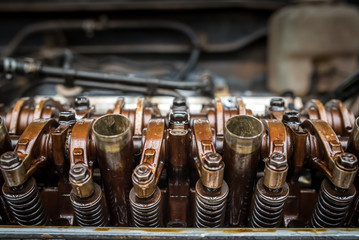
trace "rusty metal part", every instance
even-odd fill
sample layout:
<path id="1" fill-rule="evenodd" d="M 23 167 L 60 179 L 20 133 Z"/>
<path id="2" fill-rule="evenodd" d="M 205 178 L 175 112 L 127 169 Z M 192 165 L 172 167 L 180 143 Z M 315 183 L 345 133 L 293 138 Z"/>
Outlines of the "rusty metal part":
<path id="1" fill-rule="evenodd" d="M 94 194 L 95 186 L 87 167 L 84 164 L 80 163 L 76 163 L 71 167 L 69 180 L 72 186 L 72 190 L 75 195 L 80 198 L 87 198 Z"/>
<path id="2" fill-rule="evenodd" d="M 349 139 L 348 144 L 347 151 L 352 153 L 355 154 L 359 159 L 359 117 L 355 119 L 354 126 L 354 127 Z"/>
<path id="3" fill-rule="evenodd" d="M 146 133 L 146 139 L 143 147 L 141 159 L 140 163 L 135 169 L 132 175 L 132 180 L 134 191 L 138 198 L 148 198 L 152 196 L 157 186 L 158 180 L 163 168 L 164 163 L 163 160 L 163 156 L 164 152 L 162 151 L 164 136 L 165 125 L 164 120 L 158 119 L 160 120 L 151 120 L 148 125 Z"/>
<path id="4" fill-rule="evenodd" d="M 71 129 L 71 136 L 69 146 L 70 170 L 70 181 L 73 190 L 76 195 L 81 198 L 85 198 L 91 196 L 94 191 L 94 184 L 92 178 L 92 165 L 95 160 L 94 156 L 97 154 L 91 151 L 92 136 L 91 132 L 93 120 L 91 119 L 82 119 L 77 122 Z"/>
<path id="5" fill-rule="evenodd" d="M 212 135 L 212 131 L 210 125 L 208 121 L 198 120 L 194 120 L 193 127 L 193 141 L 195 142 L 196 148 L 195 158 L 199 160 L 196 165 L 202 184 L 206 187 L 212 189 L 219 189 L 222 185 L 225 165 L 223 161 L 221 156 L 216 152 L 215 147 L 213 141 L 214 136 Z"/>
<path id="6" fill-rule="evenodd" d="M 332 100 L 328 102 L 324 105 L 318 100 L 314 99 L 309 101 L 301 112 L 301 118 L 303 122 L 306 119 L 315 120 L 319 119 L 324 121 L 328 123 L 332 127 L 336 134 L 343 136 L 349 136 L 353 128 L 354 119 L 354 115 L 350 110 L 346 108 L 342 102 L 338 100 Z"/>
<path id="7" fill-rule="evenodd" d="M 256 186 L 256 190 L 252 209 L 250 218 L 250 222 L 249 226 L 257 228 L 269 228 L 280 227 L 282 223 L 282 219 L 283 215 L 284 205 L 289 194 L 289 188 L 287 183 L 282 184 L 282 186 L 274 191 L 269 189 L 265 187 L 264 182 L 262 177 L 258 182 Z"/>
<path id="8" fill-rule="evenodd" d="M 344 153 L 342 148 L 336 135 L 328 123 L 322 120 L 307 120 L 301 125 L 309 134 L 308 139 L 309 143 L 308 148 L 311 163 L 325 174 L 332 183 L 337 187 L 344 189 L 348 189 L 354 181 L 354 179 L 358 170 L 358 165 L 356 157 L 349 153 Z M 353 165 L 347 166 L 342 164 L 342 158 L 348 159 L 352 159 Z"/>
<path id="9" fill-rule="evenodd" d="M 229 201 L 228 216 L 230 226 L 245 226 L 247 223 L 247 216 L 251 199 L 256 170 L 260 155 L 261 140 L 264 129 L 263 124 L 256 118 L 244 115 L 239 115 L 231 118 L 226 122 L 225 133 L 224 156 L 224 160 L 226 165 L 225 172 L 225 178 L 230 190 L 228 197 Z"/>
<path id="10" fill-rule="evenodd" d="M 356 189 L 352 183 L 348 189 L 338 189 L 326 179 L 322 182 L 318 198 L 313 215 L 310 222 L 310 226 L 320 228 L 324 228 L 343 227 L 346 216 L 351 203 L 353 200 L 356 193 Z"/>
<path id="11" fill-rule="evenodd" d="M 4 121 L 3 118 L 0 118 L 0 154 L 2 154 L 6 152 L 11 150 L 12 149 L 11 144 L 11 140 L 8 132 Z"/>
<path id="12" fill-rule="evenodd" d="M 195 217 L 194 221 L 195 223 L 195 227 L 201 227 L 199 228 L 207 227 L 216 228 L 224 226 L 227 197 L 229 191 L 228 186 L 224 180 L 220 189 L 212 190 L 206 189 L 200 180 L 198 180 L 195 187 L 196 194 L 195 199 Z"/>
<path id="13" fill-rule="evenodd" d="M 280 153 L 273 153 L 267 161 L 266 161 L 264 170 L 264 174 L 263 183 L 267 188 L 272 189 L 277 189 L 281 188 L 284 184 L 286 180 L 287 170 L 288 172 L 288 166 L 287 161 L 284 155 Z"/>
<path id="14" fill-rule="evenodd" d="M 24 183 L 39 167 L 44 165 L 50 159 L 52 155 L 49 146 L 50 146 L 49 142 L 51 138 L 50 133 L 53 129 L 57 127 L 58 123 L 53 119 L 39 119 L 34 121 L 26 128 L 24 132 L 19 139 L 14 152 L 16 152 L 20 160 L 20 164 L 10 168 L 1 166 L 1 170 L 6 183 L 9 187 L 13 187 L 18 186 Z"/>
<path id="15" fill-rule="evenodd" d="M 134 163 L 133 154 L 132 136 L 131 131 L 131 124 L 128 118 L 122 115 L 114 114 L 108 114 L 97 119 L 92 126 L 92 130 L 96 138 L 96 145 L 97 159 L 99 163 L 102 178 L 104 183 L 106 198 L 111 215 L 112 224 L 115 225 L 127 226 L 129 223 L 129 207 L 128 196 L 131 186 L 130 178 Z"/>
<path id="16" fill-rule="evenodd" d="M 95 227 L 93 226 L 100 227 L 108 225 L 107 217 L 107 213 L 104 204 L 104 200 L 103 200 L 101 188 L 96 184 L 94 184 L 93 194 L 86 198 L 82 198 L 77 195 L 74 190 L 70 192 L 70 198 L 74 211 L 76 217 L 76 221 L 79 226 L 90 226 Z"/>
<path id="17" fill-rule="evenodd" d="M 161 194 L 160 190 L 157 186 L 153 194 L 150 198 L 138 198 L 133 188 L 131 189 L 129 197 L 130 201 L 133 222 L 134 226 L 139 227 L 158 227 L 162 226 L 162 221 L 161 198 Z"/>
<path id="18" fill-rule="evenodd" d="M 47 212 L 44 208 L 40 194 L 38 190 L 36 182 L 34 178 L 31 178 L 20 187 L 16 188 L 9 187 L 5 183 L 2 188 L 2 191 L 7 202 L 15 218 L 17 223 L 21 225 L 36 225 L 34 226 L 49 225 L 49 220 L 47 214 Z"/>
<path id="19" fill-rule="evenodd" d="M 18 100 L 14 107 L 10 109 L 6 116 L 6 125 L 9 131 L 9 135 L 18 135 L 22 134 L 29 124 L 33 121 L 37 119 L 56 118 L 58 117 L 59 113 L 65 110 L 63 106 L 57 101 L 55 101 L 51 98 L 41 99 L 35 106 L 34 100 L 30 98 L 23 98 Z"/>

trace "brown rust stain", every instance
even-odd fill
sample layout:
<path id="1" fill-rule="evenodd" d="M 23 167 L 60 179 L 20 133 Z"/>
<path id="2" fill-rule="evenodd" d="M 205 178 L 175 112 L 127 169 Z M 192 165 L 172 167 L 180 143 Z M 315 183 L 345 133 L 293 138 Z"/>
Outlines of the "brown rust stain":
<path id="1" fill-rule="evenodd" d="M 244 233 L 261 232 L 268 232 L 273 233 L 271 232 L 276 232 L 276 229 L 260 229 L 244 228 L 235 228 L 233 229 L 222 229 L 221 231 L 224 233 L 234 234 L 235 233 Z"/>
<path id="2" fill-rule="evenodd" d="M 109 228 L 95 228 L 94 231 L 108 231 L 111 229 Z"/>
<path id="3" fill-rule="evenodd" d="M 148 232 L 156 232 L 154 233 L 161 232 L 177 233 L 183 232 L 182 231 L 184 230 L 180 229 L 164 228 L 140 228 L 137 230 L 140 230 Z"/>

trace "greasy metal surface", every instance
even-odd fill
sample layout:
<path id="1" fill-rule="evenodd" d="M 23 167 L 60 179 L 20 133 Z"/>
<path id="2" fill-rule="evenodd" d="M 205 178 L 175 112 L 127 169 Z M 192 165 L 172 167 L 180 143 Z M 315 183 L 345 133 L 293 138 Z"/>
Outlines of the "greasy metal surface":
<path id="1" fill-rule="evenodd" d="M 359 230 L 347 228 L 325 229 L 315 229 L 311 228 L 301 229 L 265 229 L 237 228 L 227 229 L 223 228 L 215 229 L 206 229 L 204 232 L 203 229 L 177 228 L 115 228 L 103 227 L 99 228 L 59 227 L 27 227 L 19 228 L 15 226 L 4 226 L 0 228 L 0 235 L 6 238 L 15 238 L 30 239 L 37 238 L 54 239 L 58 238 L 67 239 L 86 239 L 90 238 L 95 239 L 131 239 L 135 238 L 148 239 L 179 239 L 183 238 L 198 239 L 226 239 L 230 238 L 255 239 L 286 239 L 291 238 L 310 239 L 355 239 L 359 237 Z"/>

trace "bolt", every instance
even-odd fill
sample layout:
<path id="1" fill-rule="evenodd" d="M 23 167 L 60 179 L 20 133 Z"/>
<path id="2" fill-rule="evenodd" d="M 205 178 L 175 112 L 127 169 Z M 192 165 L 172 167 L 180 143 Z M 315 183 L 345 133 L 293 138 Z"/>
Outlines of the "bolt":
<path id="1" fill-rule="evenodd" d="M 284 111 L 285 109 L 285 103 L 283 99 L 284 98 L 272 98 L 270 102 L 270 107 L 269 109 L 273 111 Z"/>
<path id="2" fill-rule="evenodd" d="M 82 163 L 78 163 L 73 166 L 72 167 L 70 171 L 70 177 L 76 181 L 81 181 L 87 179 L 89 176 L 88 170 L 85 165 L 81 164 Z"/>
<path id="3" fill-rule="evenodd" d="M 209 153 L 207 153 L 204 158 L 204 166 L 207 168 L 213 169 L 214 168 L 218 168 L 220 167 L 222 162 L 222 158 L 220 154 L 211 152 Z"/>
<path id="4" fill-rule="evenodd" d="M 285 112 L 283 116 L 283 120 L 282 118 L 283 123 L 294 124 L 298 124 L 300 123 L 300 119 L 299 114 L 297 111 L 288 111 L 290 112 Z"/>
<path id="5" fill-rule="evenodd" d="M 20 165 L 21 164 L 21 160 L 16 152 L 9 151 L 1 155 L 0 159 L 0 163 L 1 167 L 7 169 L 11 169 L 16 167 Z"/>
<path id="6" fill-rule="evenodd" d="M 73 125 L 77 122 L 76 121 L 75 113 L 71 111 L 68 111 L 64 112 L 60 112 L 59 117 L 59 123 L 62 125 Z"/>
<path id="7" fill-rule="evenodd" d="M 74 105 L 75 109 L 80 110 L 89 109 L 90 107 L 90 103 L 88 98 L 81 96 L 83 97 L 76 97 L 74 103 Z"/>
<path id="8" fill-rule="evenodd" d="M 353 154 L 349 153 L 342 153 L 338 156 L 338 160 L 337 160 L 340 167 L 347 168 L 355 168 L 357 165 L 357 159 Z"/>
<path id="9" fill-rule="evenodd" d="M 183 97 L 178 97 L 174 98 L 173 102 L 173 106 L 185 106 L 186 104 L 186 99 Z"/>
<path id="10" fill-rule="evenodd" d="M 287 162 L 285 156 L 281 153 L 272 153 L 269 159 L 269 163 L 268 161 L 269 166 L 279 169 L 281 168 L 285 168 L 287 164 Z"/>
<path id="11" fill-rule="evenodd" d="M 174 124 L 182 124 L 188 122 L 188 114 L 187 112 L 177 111 L 175 112 L 171 112 L 170 115 L 170 122 Z"/>
<path id="12" fill-rule="evenodd" d="M 134 177 L 140 182 L 145 182 L 151 179 L 152 175 L 152 171 L 150 169 L 147 165 L 141 165 L 136 167 L 134 173 Z"/>

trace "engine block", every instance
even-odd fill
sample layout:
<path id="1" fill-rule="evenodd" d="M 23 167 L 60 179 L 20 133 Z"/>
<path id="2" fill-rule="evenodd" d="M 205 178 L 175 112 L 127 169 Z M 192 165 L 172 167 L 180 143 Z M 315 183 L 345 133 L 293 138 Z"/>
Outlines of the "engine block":
<path id="1" fill-rule="evenodd" d="M 88 98 L 79 96 L 69 105 L 50 98 L 36 100 L 29 98 L 20 99 L 1 119 L 1 153 L 0 164 L 2 176 L 1 207 L 1 224 L 29 225 L 102 227 L 106 226 L 137 227 L 175 227 L 220 228 L 226 227 L 277 228 L 309 228 L 358 227 L 358 198 L 355 184 L 358 169 L 359 137 L 359 120 L 338 100 L 332 100 L 324 105 L 319 100 L 312 100 L 299 111 L 291 110 L 282 98 L 272 98 L 262 114 L 247 108 L 243 100 L 235 97 L 217 98 L 201 105 L 194 111 L 184 98 L 174 98 L 168 110 L 160 109 L 159 105 L 146 98 L 139 98 L 130 105 L 127 98 L 115 98 L 112 104 L 102 104 L 108 108 L 105 112 L 97 111 Z"/>

